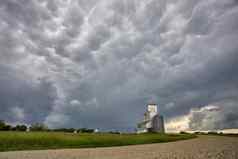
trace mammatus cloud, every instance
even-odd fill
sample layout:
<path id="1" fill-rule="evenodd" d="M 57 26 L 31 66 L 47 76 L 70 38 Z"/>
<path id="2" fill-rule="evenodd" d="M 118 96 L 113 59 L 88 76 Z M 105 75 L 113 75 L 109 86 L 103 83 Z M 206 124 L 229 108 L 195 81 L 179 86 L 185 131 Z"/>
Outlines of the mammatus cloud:
<path id="1" fill-rule="evenodd" d="M 10 122 L 24 122 L 28 124 L 38 121 L 43 122 L 51 127 L 88 127 L 104 129 L 133 130 L 137 122 L 141 120 L 147 102 L 159 103 L 161 113 L 163 113 L 167 122 L 179 117 L 182 117 L 180 126 L 187 122 L 185 128 L 194 129 L 211 129 L 238 128 L 237 105 L 238 101 L 238 65 L 238 23 L 236 19 L 238 15 L 238 4 L 236 0 L 219 1 L 211 0 L 186 0 L 182 1 L 162 0 L 111 0 L 54 0 L 50 1 L 42 0 L 31 1 L 17 0 L 0 1 L 0 110 L 0 117 Z M 210 111 L 205 108 L 212 105 L 220 108 L 216 111 Z M 183 118 L 189 114 L 190 118 Z"/>

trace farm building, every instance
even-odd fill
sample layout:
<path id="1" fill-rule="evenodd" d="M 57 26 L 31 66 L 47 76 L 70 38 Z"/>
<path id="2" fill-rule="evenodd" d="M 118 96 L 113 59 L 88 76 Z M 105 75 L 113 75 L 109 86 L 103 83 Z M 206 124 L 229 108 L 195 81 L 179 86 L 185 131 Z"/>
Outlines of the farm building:
<path id="1" fill-rule="evenodd" d="M 147 110 L 144 114 L 144 118 L 143 121 L 138 124 L 138 133 L 149 132 L 155 132 L 164 133 L 165 131 L 164 127 L 164 123 L 163 116 L 161 116 L 158 112 L 158 106 L 155 104 L 148 104 L 147 106 Z"/>

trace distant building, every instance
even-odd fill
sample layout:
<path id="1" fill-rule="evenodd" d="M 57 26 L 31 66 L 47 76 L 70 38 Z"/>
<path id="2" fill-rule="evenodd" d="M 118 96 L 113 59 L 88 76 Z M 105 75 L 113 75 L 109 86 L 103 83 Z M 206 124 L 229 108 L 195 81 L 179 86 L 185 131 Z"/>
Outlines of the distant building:
<path id="1" fill-rule="evenodd" d="M 144 114 L 144 118 L 142 122 L 138 124 L 138 133 L 149 132 L 153 132 L 164 133 L 165 131 L 164 127 L 164 123 L 163 116 L 161 116 L 158 112 L 158 106 L 155 104 L 148 104 L 147 106 L 147 110 Z"/>
<path id="2" fill-rule="evenodd" d="M 94 133 L 98 133 L 99 131 L 99 129 L 94 129 Z"/>

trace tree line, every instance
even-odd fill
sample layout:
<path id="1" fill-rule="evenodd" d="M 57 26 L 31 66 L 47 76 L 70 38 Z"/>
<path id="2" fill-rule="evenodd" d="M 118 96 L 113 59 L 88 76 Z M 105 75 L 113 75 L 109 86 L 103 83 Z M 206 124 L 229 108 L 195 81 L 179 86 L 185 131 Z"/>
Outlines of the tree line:
<path id="1" fill-rule="evenodd" d="M 51 129 L 47 127 L 47 126 L 42 123 L 35 123 L 28 127 L 27 125 L 21 124 L 14 126 L 11 125 L 6 123 L 2 120 L 0 120 L 0 131 L 44 131 L 61 132 L 69 132 L 86 133 L 93 133 L 94 131 L 94 129 L 82 128 L 77 129 L 73 128 L 65 128 Z"/>
<path id="2" fill-rule="evenodd" d="M 2 120 L 0 120 L 0 131 L 26 131 L 27 130 L 27 126 L 25 125 L 18 125 L 14 126 L 7 124 Z"/>

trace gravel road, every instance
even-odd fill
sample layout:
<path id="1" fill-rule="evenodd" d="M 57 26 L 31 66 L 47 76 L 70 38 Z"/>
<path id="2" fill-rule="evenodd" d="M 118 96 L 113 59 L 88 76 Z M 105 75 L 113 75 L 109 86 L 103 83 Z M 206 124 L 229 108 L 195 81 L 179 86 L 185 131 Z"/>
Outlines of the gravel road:
<path id="1" fill-rule="evenodd" d="M 51 150 L 29 151 L 2 152 L 0 154 L 0 159 L 238 159 L 238 138 L 229 137 L 213 136 L 200 136 L 199 138 L 182 141 L 172 142 L 168 143 L 150 144 L 146 145 L 126 146 L 121 147 L 101 148 L 73 149 Z"/>

